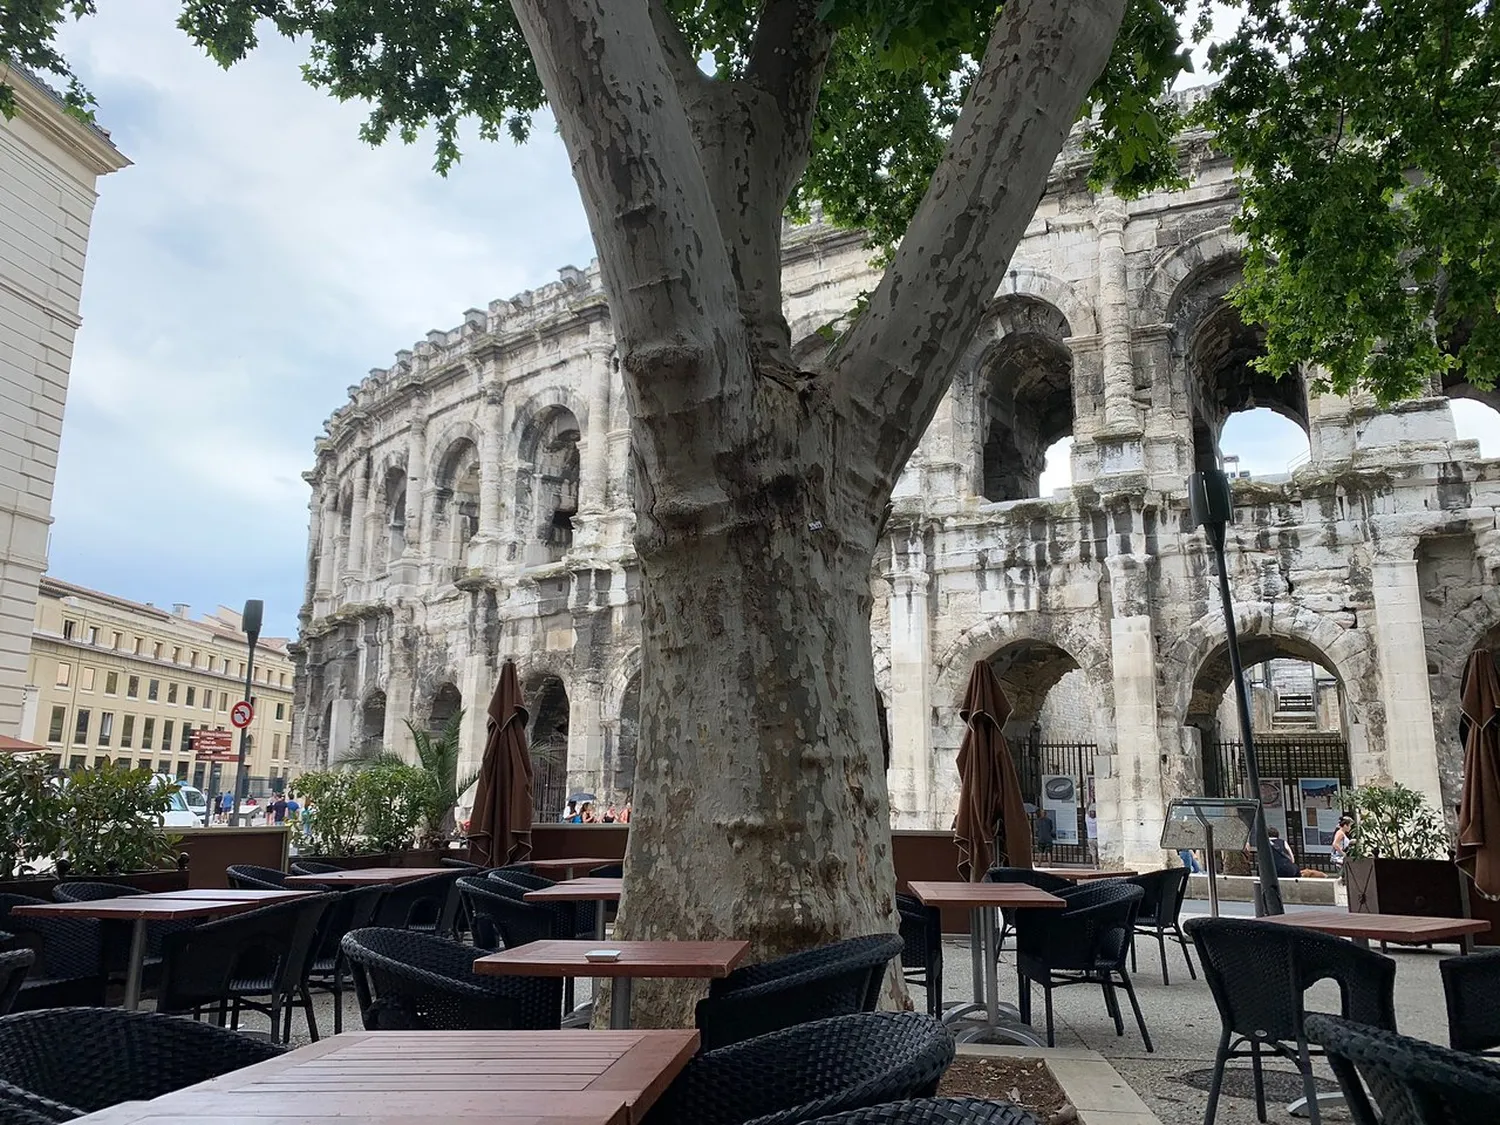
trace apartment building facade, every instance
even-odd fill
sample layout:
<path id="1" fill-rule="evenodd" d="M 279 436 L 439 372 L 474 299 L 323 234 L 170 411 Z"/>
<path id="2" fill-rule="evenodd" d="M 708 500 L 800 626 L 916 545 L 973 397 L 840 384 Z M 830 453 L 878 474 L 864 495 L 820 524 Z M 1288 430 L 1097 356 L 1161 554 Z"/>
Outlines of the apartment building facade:
<path id="1" fill-rule="evenodd" d="M 32 742 L 46 747 L 53 764 L 64 771 L 93 767 L 103 760 L 146 767 L 207 790 L 212 780 L 208 763 L 197 760 L 192 744 L 193 731 L 233 730 L 229 711 L 244 695 L 248 649 L 237 612 L 221 607 L 212 614 L 193 620 L 184 604 L 167 611 L 43 576 L 41 581 L 32 640 L 28 683 L 34 687 L 23 726 Z M 293 668 L 283 638 L 259 640 L 251 672 L 255 708 L 247 766 L 252 794 L 280 788 L 289 777 Z M 230 789 L 236 766 L 222 766 L 217 789 Z"/>

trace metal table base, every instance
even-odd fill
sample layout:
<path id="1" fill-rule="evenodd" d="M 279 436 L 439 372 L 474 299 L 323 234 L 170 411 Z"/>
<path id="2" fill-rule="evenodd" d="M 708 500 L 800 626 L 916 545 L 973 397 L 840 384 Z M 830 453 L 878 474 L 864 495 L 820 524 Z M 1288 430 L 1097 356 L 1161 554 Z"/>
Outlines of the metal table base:
<path id="1" fill-rule="evenodd" d="M 956 1032 L 955 1038 L 961 1042 L 992 1042 L 1041 1047 L 1046 1044 L 1029 1025 L 1022 1021 L 1019 1009 L 1013 1005 L 1000 1002 L 998 992 L 998 911 L 993 907 L 977 907 L 970 910 L 973 1003 L 952 1006 L 942 1016 L 945 1023 L 976 1022 L 978 1026 Z"/>

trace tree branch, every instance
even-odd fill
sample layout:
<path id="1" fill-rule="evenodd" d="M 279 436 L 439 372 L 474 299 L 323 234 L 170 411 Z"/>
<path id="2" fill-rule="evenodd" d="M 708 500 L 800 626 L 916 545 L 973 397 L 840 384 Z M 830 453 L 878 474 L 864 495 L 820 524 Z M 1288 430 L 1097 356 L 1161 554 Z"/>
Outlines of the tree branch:
<path id="1" fill-rule="evenodd" d="M 804 172 L 811 147 L 811 124 L 835 37 L 832 26 L 817 17 L 818 4 L 808 0 L 770 0 L 765 4 L 749 54 L 746 82 L 773 98 L 778 110 L 779 136 L 764 138 L 771 143 L 776 177 L 771 190 L 785 200 Z"/>
<path id="2" fill-rule="evenodd" d="M 952 378 L 954 365 L 976 330 L 1032 214 L 1085 95 L 1105 65 L 1125 12 L 1125 0 L 1007 0 L 988 44 L 980 70 L 926 196 L 868 306 L 828 359 L 835 397 L 849 419 L 850 440 L 858 447 L 844 463 L 870 466 L 868 479 L 848 482 L 870 503 L 883 503 L 934 414 Z"/>

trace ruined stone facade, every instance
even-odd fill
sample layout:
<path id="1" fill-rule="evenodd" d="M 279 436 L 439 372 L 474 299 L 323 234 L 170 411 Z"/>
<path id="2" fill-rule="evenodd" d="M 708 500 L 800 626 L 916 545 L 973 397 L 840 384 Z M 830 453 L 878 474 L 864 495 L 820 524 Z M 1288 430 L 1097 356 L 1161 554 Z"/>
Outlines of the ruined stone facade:
<path id="1" fill-rule="evenodd" d="M 1224 419 L 1250 407 L 1270 407 L 1306 429 L 1312 456 L 1282 479 L 1237 481 L 1229 566 L 1247 665 L 1282 655 L 1316 662 L 1338 682 L 1333 703 L 1353 783 L 1396 777 L 1453 807 L 1458 787 L 1457 684 L 1465 655 L 1500 623 L 1500 467 L 1457 438 L 1443 389 L 1392 410 L 1311 391 L 1308 372 L 1272 380 L 1250 367 L 1261 339 L 1224 300 L 1239 270 L 1232 170 L 1198 138 L 1186 139 L 1188 189 L 1129 201 L 1087 190 L 1084 153 L 1067 150 L 941 407 L 900 483 L 873 575 L 875 661 L 893 743 L 889 782 L 897 827 L 947 827 L 955 804 L 960 694 L 974 660 L 994 661 L 1014 707 L 1008 731 L 1026 741 L 1046 715 L 1065 715 L 1097 808 L 1103 857 L 1155 867 L 1164 801 L 1199 791 L 1230 675 L 1212 553 L 1188 520 L 1184 481 L 1195 468 L 1215 464 Z M 436 725 L 461 705 L 470 756 L 482 749 L 485 705 L 505 657 L 518 661 L 550 784 L 622 798 L 633 773 L 639 625 L 626 409 L 598 269 L 564 269 L 558 282 L 466 314 L 357 384 L 315 445 L 306 597 L 297 682 L 298 746 L 310 766 L 371 740 L 408 750 L 402 720 Z M 859 237 L 817 225 L 789 232 L 785 250 L 786 315 L 806 349 L 875 282 Z M 1046 450 L 1071 435 L 1071 488 L 1037 496 Z"/>

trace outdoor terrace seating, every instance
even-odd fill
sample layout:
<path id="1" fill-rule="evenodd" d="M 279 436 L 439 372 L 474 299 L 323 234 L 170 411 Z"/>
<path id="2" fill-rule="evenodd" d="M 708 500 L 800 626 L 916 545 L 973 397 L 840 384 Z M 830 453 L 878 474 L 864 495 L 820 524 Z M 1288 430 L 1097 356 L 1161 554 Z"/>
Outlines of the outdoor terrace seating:
<path id="1" fill-rule="evenodd" d="M 937 1017 L 942 1012 L 942 936 L 940 911 L 926 906 L 913 896 L 897 894 L 896 898 L 899 920 L 899 931 L 903 944 L 901 960 L 905 982 L 923 987 L 926 993 L 928 1013 Z"/>
<path id="2" fill-rule="evenodd" d="M 388 889 L 382 886 L 351 888 L 337 893 L 337 898 L 328 906 L 317 929 L 311 954 L 307 961 L 302 984 L 305 996 L 315 992 L 326 992 L 332 996 L 334 1009 L 334 1034 L 340 1034 L 343 1029 L 343 998 L 349 967 L 342 948 L 342 938 L 353 930 L 368 926 Z"/>
<path id="3" fill-rule="evenodd" d="M 10 949 L 0 954 L 0 1016 L 8 1014 L 14 1006 L 26 977 L 36 959 L 36 954 L 28 949 Z"/>
<path id="4" fill-rule="evenodd" d="M 44 904 L 45 900 L 20 895 L 0 894 L 0 927 L 12 935 L 16 943 L 31 950 L 36 958 L 14 1001 L 14 1008 L 22 1011 L 72 1005 L 102 1005 L 105 999 L 107 979 L 103 964 L 102 927 L 98 921 L 83 919 L 33 918 L 10 915 L 14 906 Z"/>
<path id="5" fill-rule="evenodd" d="M 948 1098 L 919 1098 L 873 1106 L 818 1118 L 807 1125 L 1040 1125 L 1032 1115 L 1019 1107 L 1004 1101 L 977 1098 L 952 1097 Z"/>
<path id="6" fill-rule="evenodd" d="M 1477 1053 L 1491 1052 L 1500 1047 L 1500 949 L 1442 960 L 1439 964 L 1445 992 L 1450 1046 L 1456 1050 Z"/>
<path id="7" fill-rule="evenodd" d="M 276 890 L 285 888 L 286 874 L 278 869 L 248 864 L 237 864 L 226 867 L 226 876 L 230 887 L 238 889 L 253 889 Z"/>
<path id="8" fill-rule="evenodd" d="M 1189 940 L 1180 928 L 1179 919 L 1187 888 L 1189 871 L 1178 866 L 1127 878 L 1124 882 L 1142 888 L 1144 895 L 1137 913 L 1134 935 L 1154 936 L 1159 944 L 1163 985 L 1169 984 L 1166 948 L 1168 934 L 1178 943 L 1192 978 L 1196 980 L 1196 972 L 1188 949 Z M 1137 971 L 1135 942 L 1131 941 L 1131 969 Z"/>
<path id="9" fill-rule="evenodd" d="M 933 1017 L 915 1013 L 864 1012 L 801 1024 L 695 1055 L 647 1116 L 645 1125 L 792 1125 L 832 1114 L 917 1097 L 931 1097 L 956 1050 L 949 1032 Z"/>

